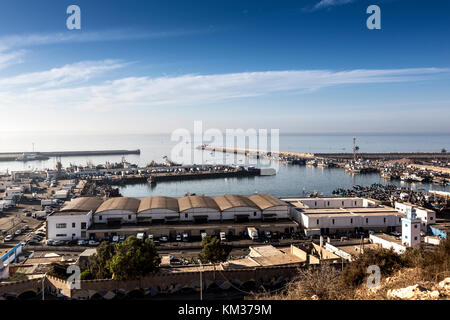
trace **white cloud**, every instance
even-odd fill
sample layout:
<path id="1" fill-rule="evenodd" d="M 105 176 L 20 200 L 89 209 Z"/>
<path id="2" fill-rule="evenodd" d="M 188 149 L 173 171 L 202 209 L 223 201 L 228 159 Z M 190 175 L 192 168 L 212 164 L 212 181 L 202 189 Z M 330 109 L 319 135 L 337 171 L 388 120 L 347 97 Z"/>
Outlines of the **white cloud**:
<path id="1" fill-rule="evenodd" d="M 0 49 L 0 69 L 3 69 L 15 64 L 21 63 L 24 52 L 23 50 L 8 52 L 2 52 Z"/>
<path id="2" fill-rule="evenodd" d="M 0 91 L 6 89 L 17 89 L 22 90 L 25 88 L 33 91 L 44 88 L 59 87 L 81 81 L 86 81 L 96 76 L 108 71 L 120 68 L 127 65 L 116 60 L 106 60 L 102 61 L 88 61 L 71 64 L 45 71 L 28 73 L 6 78 L 0 78 Z"/>
<path id="3" fill-rule="evenodd" d="M 22 75 L 11 78 L 0 79 L 0 109 L 6 110 L 10 106 L 28 109 L 44 108 L 57 109 L 62 107 L 74 110 L 101 111 L 121 110 L 128 111 L 138 108 L 150 108 L 159 106 L 194 107 L 198 104 L 205 104 L 239 98 L 269 95 L 273 93 L 307 93 L 328 87 L 353 84 L 358 85 L 364 84 L 402 82 L 432 79 L 441 75 L 450 73 L 450 69 L 428 68 L 335 71 L 321 70 L 246 72 L 242 73 L 203 75 L 188 75 L 152 78 L 148 77 L 133 77 L 123 78 L 92 85 L 79 85 L 76 81 L 85 80 L 102 72 L 121 67 L 120 63 L 112 61 L 80 63 L 37 73 Z"/>
<path id="4" fill-rule="evenodd" d="M 342 5 L 354 2 L 357 0 L 320 0 L 318 3 L 313 6 L 310 10 L 313 11 L 331 7 Z"/>
<path id="5" fill-rule="evenodd" d="M 153 39 L 173 37 L 196 34 L 206 32 L 206 30 L 185 30 L 163 31 L 138 31 L 134 30 L 118 29 L 119 30 L 95 31 L 88 31 L 86 32 L 82 30 L 78 32 L 70 31 L 55 33 L 16 34 L 0 37 L 0 51 L 3 51 L 14 48 L 20 48 L 39 45 L 44 45 L 64 43 L 74 43 L 95 42 L 100 41 L 104 42 L 111 41 L 134 40 L 145 39 Z"/>

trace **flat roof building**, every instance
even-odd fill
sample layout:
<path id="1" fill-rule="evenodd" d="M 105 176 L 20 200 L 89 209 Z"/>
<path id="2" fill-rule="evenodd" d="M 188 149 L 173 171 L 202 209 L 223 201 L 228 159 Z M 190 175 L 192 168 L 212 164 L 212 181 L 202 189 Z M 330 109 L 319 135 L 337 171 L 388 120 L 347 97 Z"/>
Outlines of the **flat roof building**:
<path id="1" fill-rule="evenodd" d="M 399 229 L 401 225 L 401 220 L 404 214 L 391 207 L 385 206 L 374 200 L 362 198 L 323 197 L 325 198 L 290 198 L 282 199 L 292 205 L 291 214 L 294 219 L 302 224 L 306 235 L 324 235 L 338 233 L 342 233 L 347 234 L 361 232 L 365 230 L 384 231 L 390 232 Z"/>

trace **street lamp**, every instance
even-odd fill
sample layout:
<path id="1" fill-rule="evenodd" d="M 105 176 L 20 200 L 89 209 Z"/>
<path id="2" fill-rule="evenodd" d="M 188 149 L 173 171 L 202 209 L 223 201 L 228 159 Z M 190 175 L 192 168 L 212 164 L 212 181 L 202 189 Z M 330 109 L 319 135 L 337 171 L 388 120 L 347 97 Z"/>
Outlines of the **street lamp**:
<path id="1" fill-rule="evenodd" d="M 203 289 L 202 274 L 203 266 L 201 260 L 198 260 L 198 261 L 200 265 L 200 299 L 202 302 L 203 298 Z"/>

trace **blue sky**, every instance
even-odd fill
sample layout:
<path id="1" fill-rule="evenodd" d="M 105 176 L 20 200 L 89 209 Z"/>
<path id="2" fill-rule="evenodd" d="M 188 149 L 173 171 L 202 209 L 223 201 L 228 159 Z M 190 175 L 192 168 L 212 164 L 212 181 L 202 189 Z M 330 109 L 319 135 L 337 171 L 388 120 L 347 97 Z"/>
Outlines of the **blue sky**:
<path id="1" fill-rule="evenodd" d="M 0 111 L 4 119 L 0 131 L 84 131 L 88 132 L 151 133 L 169 132 L 178 128 L 192 128 L 193 120 L 202 120 L 206 128 L 278 128 L 281 133 L 450 132 L 450 19 L 450 5 L 448 1 L 364 0 L 230 1 L 142 1 L 64 0 L 16 1 L 3 0 L 0 5 Z M 66 30 L 66 9 L 71 3 L 81 7 L 82 30 Z M 366 25 L 366 7 L 376 3 L 381 9 L 381 30 L 367 30 Z"/>

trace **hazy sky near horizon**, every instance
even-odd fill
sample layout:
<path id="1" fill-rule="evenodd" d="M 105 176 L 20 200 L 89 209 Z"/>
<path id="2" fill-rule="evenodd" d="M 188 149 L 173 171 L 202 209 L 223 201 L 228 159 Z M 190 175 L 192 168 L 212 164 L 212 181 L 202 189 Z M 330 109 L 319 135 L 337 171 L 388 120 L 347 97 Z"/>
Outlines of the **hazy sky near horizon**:
<path id="1" fill-rule="evenodd" d="M 333 132 L 360 133 L 437 132 L 450 133 L 450 2 L 443 0 L 420 1 L 394 0 L 270 0 L 250 1 L 244 0 L 150 1 L 128 0 L 43 0 L 39 1 L 3 0 L 0 8 L 0 132 L 70 131 L 129 133 L 153 133 L 170 132 L 178 128 L 192 129 L 194 120 L 202 120 L 205 128 L 278 128 L 283 133 L 310 133 Z M 66 25 L 66 9 L 71 3 L 81 7 L 81 30 L 67 30 Z M 366 7 L 376 3 L 381 9 L 381 30 L 368 30 L 366 26 Z"/>

